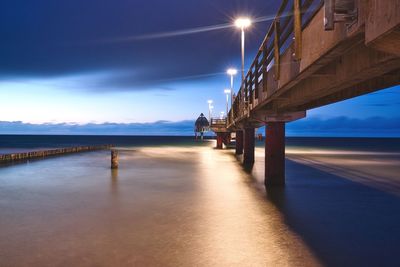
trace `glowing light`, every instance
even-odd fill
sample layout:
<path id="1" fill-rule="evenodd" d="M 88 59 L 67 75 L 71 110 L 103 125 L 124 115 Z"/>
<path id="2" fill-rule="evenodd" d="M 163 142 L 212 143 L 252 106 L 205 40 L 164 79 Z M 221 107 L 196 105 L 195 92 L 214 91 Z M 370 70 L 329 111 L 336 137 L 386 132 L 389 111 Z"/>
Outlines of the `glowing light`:
<path id="1" fill-rule="evenodd" d="M 231 90 L 229 89 L 225 89 L 224 92 L 226 94 L 230 94 L 231 92 Z"/>
<path id="2" fill-rule="evenodd" d="M 235 26 L 241 29 L 249 28 L 248 27 L 252 25 L 251 19 L 246 17 L 241 17 L 243 18 L 239 18 L 235 20 Z"/>
<path id="3" fill-rule="evenodd" d="M 207 102 L 210 106 L 213 102 L 213 100 L 208 100 Z"/>
<path id="4" fill-rule="evenodd" d="M 238 71 L 237 70 L 233 68 L 229 68 L 227 71 L 227 74 L 232 76 L 236 75 Z"/>

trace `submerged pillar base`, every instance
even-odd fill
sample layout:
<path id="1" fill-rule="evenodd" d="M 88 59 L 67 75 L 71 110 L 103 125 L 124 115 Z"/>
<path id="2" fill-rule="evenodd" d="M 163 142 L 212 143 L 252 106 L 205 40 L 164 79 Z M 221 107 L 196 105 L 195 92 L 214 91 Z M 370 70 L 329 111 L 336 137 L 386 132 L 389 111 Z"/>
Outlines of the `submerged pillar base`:
<path id="1" fill-rule="evenodd" d="M 223 147 L 223 134 L 221 133 L 217 133 L 217 138 L 216 149 L 222 149 Z"/>
<path id="2" fill-rule="evenodd" d="M 283 186 L 285 183 L 285 122 L 270 122 L 266 124 L 265 159 L 265 186 Z"/>
<path id="3" fill-rule="evenodd" d="M 245 165 L 253 165 L 255 160 L 255 129 L 253 128 L 245 128 L 244 133 L 244 144 L 243 163 Z"/>
<path id="4" fill-rule="evenodd" d="M 243 153 L 243 131 L 239 130 L 237 131 L 236 132 L 236 155 L 242 155 Z"/>

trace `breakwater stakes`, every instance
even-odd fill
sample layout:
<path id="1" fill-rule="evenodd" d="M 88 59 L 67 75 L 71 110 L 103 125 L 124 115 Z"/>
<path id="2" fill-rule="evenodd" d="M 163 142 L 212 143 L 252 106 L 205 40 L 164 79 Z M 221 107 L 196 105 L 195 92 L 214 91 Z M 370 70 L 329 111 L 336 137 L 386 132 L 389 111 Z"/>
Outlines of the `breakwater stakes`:
<path id="1" fill-rule="evenodd" d="M 222 143 L 229 143 L 229 139 L 234 136 L 236 140 L 236 155 L 243 154 L 243 164 L 252 165 L 254 160 L 255 129 L 265 126 L 265 186 L 284 185 L 285 181 L 285 124 L 306 117 L 305 111 L 400 84 L 400 0 L 370 0 L 366 1 L 356 0 L 283 0 L 281 5 L 246 75 L 225 119 L 211 119 L 210 128 L 217 134 L 217 148 L 222 148 Z"/>
<path id="2" fill-rule="evenodd" d="M 64 148 L 55 149 L 29 152 L 16 153 L 0 155 L 0 163 L 9 163 L 28 160 L 33 159 L 37 159 L 68 154 L 75 153 L 94 151 L 101 150 L 107 150 L 113 147 L 112 145 L 103 145 L 101 146 L 84 146 Z"/>
<path id="3" fill-rule="evenodd" d="M 118 150 L 114 149 L 111 149 L 111 168 L 113 169 L 117 169 L 119 166 L 118 160 L 119 158 L 119 154 Z"/>

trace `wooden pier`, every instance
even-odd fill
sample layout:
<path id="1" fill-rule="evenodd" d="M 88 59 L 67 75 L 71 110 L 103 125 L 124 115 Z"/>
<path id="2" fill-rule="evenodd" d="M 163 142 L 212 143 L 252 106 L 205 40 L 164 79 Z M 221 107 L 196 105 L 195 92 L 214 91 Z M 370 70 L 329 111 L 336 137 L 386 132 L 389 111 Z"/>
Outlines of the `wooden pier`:
<path id="1" fill-rule="evenodd" d="M 236 154 L 243 154 L 243 162 L 251 165 L 254 161 L 254 148 L 255 128 L 266 126 L 265 159 L 265 185 L 283 185 L 285 181 L 284 169 L 285 141 L 285 123 L 306 117 L 306 110 L 330 104 L 400 84 L 400 0 L 303 0 L 283 0 L 279 9 L 255 57 L 227 116 L 225 125 L 211 125 L 211 129 L 217 134 L 217 147 L 222 148 L 221 140 L 231 133 L 236 132 Z"/>

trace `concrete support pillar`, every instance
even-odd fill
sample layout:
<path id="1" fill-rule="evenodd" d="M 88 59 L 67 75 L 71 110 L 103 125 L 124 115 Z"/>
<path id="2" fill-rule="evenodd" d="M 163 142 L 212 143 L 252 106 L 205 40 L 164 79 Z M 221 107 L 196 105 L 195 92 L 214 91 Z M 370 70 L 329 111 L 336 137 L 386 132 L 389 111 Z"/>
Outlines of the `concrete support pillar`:
<path id="1" fill-rule="evenodd" d="M 245 128 L 244 133 L 244 145 L 243 164 L 246 165 L 250 165 L 254 164 L 255 154 L 255 129 L 253 128 Z"/>
<path id="2" fill-rule="evenodd" d="M 280 186 L 285 184 L 285 122 L 269 122 L 266 126 L 265 156 L 265 186 Z"/>
<path id="3" fill-rule="evenodd" d="M 217 133 L 217 141 L 216 148 L 218 149 L 222 149 L 223 147 L 223 134 L 221 133 Z"/>
<path id="4" fill-rule="evenodd" d="M 112 151 L 111 149 L 111 168 L 113 169 L 117 169 L 119 165 L 118 160 L 119 158 L 118 151 L 113 149 Z"/>
<path id="5" fill-rule="evenodd" d="M 236 130 L 236 155 L 242 155 L 243 153 L 243 132 L 242 130 L 238 130 L 237 132 Z"/>

